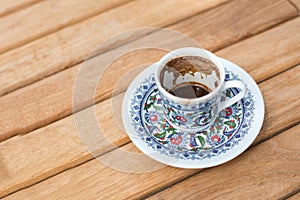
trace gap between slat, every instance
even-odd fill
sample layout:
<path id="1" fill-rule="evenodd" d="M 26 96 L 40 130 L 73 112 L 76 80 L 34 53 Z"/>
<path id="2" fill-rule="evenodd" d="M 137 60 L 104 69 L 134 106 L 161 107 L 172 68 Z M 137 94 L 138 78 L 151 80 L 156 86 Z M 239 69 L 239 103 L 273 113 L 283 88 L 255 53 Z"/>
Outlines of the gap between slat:
<path id="1" fill-rule="evenodd" d="M 298 12 L 300 15 L 300 11 L 299 8 L 296 3 L 298 3 L 300 7 L 300 1 L 300 0 L 295 0 L 295 2 L 292 1 L 294 0 L 287 0 Z"/>
<path id="2" fill-rule="evenodd" d="M 92 13 L 88 15 L 83 18 L 79 18 L 78 20 L 75 20 L 57 27 L 51 28 L 48 30 L 44 32 L 37 34 L 33 37 L 31 38 L 27 38 L 27 39 L 23 41 L 19 41 L 19 42 L 15 44 L 3 49 L 0 51 L 0 55 L 4 53 L 6 53 L 12 50 L 20 47 L 26 44 L 42 38 L 46 36 L 54 33 L 59 31 L 63 29 L 71 26 L 82 22 L 96 16 L 100 14 L 116 8 L 135 0 L 127 0 L 123 2 L 122 2 L 115 6 L 106 8 L 98 12 Z M 40 3 L 44 3 L 42 2 L 37 2 Z"/>
<path id="3" fill-rule="evenodd" d="M 70 114 L 65 115 L 67 116 L 59 117 L 59 119 L 52 120 L 51 123 L 52 123 L 59 120 L 61 118 L 63 118 L 71 115 L 73 113 L 68 113 Z M 103 98 L 99 100 L 96 101 L 96 103 L 98 103 L 104 100 L 109 98 L 110 97 L 106 97 L 104 98 Z M 82 110 L 88 107 L 90 105 L 87 105 L 85 106 L 78 110 Z M 35 130 L 43 126 L 38 126 L 38 127 L 35 128 L 30 130 L 30 131 Z M 245 41 L 243 40 L 240 41 L 232 44 L 234 45 L 240 42 L 241 42 Z M 273 29 L 269 29 L 267 31 L 271 30 Z M 26 134 L 27 132 L 26 133 L 22 133 L 22 134 Z M 46 125 L 42 125 L 44 126 Z"/>
<path id="4" fill-rule="evenodd" d="M 52 73 L 47 74 L 28 83 L 26 83 L 13 89 L 8 90 L 8 91 L 1 94 L 0 93 L 0 97 L 8 94 L 23 88 L 31 85 L 39 81 L 59 73 L 67 69 L 83 63 L 96 57 L 107 52 L 112 51 L 120 47 L 129 43 L 137 40 L 150 34 L 157 32 L 158 31 L 154 31 L 146 34 L 137 36 L 136 38 L 130 39 L 111 48 L 98 53 L 79 61 L 80 62 L 74 62 L 73 64 L 64 66 L 63 68 L 59 70 Z M 129 0 L 125 3 L 123 3 L 116 6 L 112 8 L 109 8 L 91 16 L 85 18 L 79 21 L 77 21 L 73 23 L 68 24 L 60 28 L 53 31 L 50 31 L 35 38 L 14 46 L 14 47 L 10 48 L 5 51 L 0 51 L 0 55 L 4 53 L 6 53 L 12 50 L 16 49 L 29 43 L 47 36 L 64 29 L 82 22 L 88 19 L 96 16 L 104 12 L 107 12 L 108 10 L 112 10 L 124 5 L 132 1 L 138 1 L 136 0 Z M 229 0 L 215 5 L 205 10 L 201 11 L 172 23 L 166 25 L 161 27 L 162 28 L 166 28 L 175 24 L 176 24 L 200 14 L 211 10 L 215 8 L 223 5 L 228 3 L 233 0 Z"/>
<path id="5" fill-rule="evenodd" d="M 9 15 L 16 12 L 20 10 L 31 6 L 43 0 L 30 0 L 32 1 L 22 3 L 20 4 L 7 9 L 7 10 L 2 13 L 0 13 L 0 18 L 4 17 L 5 16 Z"/>
<path id="6" fill-rule="evenodd" d="M 248 149 L 260 144 L 282 133 L 300 124 L 300 118 L 298 121 L 282 129 L 278 130 L 270 137 L 265 138 L 261 138 L 259 141 L 255 140 L 254 142 Z M 96 158 L 91 158 L 81 163 L 71 167 L 67 168 L 64 170 L 58 173 L 52 175 L 35 183 L 19 189 L 13 192 L 6 195 L 4 196 L 8 196 L 10 195 L 26 188 L 28 188 L 50 178 L 69 170 L 75 168 L 88 162 L 95 159 Z M 183 180 L 179 181 L 177 181 L 173 183 L 171 183 L 166 186 L 162 188 L 160 188 L 156 191 L 141 198 L 144 198 L 149 197 L 169 187 L 178 183 L 182 182 Z M 111 149 L 108 151 L 103 152 L 96 157 L 97 158 L 102 156 L 106 154 L 115 150 L 116 149 L 131 143 L 131 140 L 130 142 L 126 142 L 123 144 L 115 148 Z M 188 176 L 183 178 L 185 180 L 203 171 L 202 168 L 201 170 L 194 173 Z"/>
<path id="7" fill-rule="evenodd" d="M 155 191 L 142 196 L 137 199 L 145 199 L 150 197 L 166 189 L 182 182 L 189 179 L 198 174 L 202 173 L 203 171 L 211 169 L 212 168 L 207 168 L 209 169 L 200 169 L 195 171 L 188 175 L 183 177 L 178 181 L 179 180 L 169 183 L 169 184 L 162 187 Z M 41 180 L 36 183 L 22 188 L 4 196 L 2 197 L 4 198 L 14 194 L 20 191 L 31 187 L 48 179 L 63 173 L 69 170 L 80 166 L 93 160 L 95 159 L 91 159 L 85 162 L 69 168 L 54 175 L 50 176 L 46 179 Z M 267 140 L 263 140 L 251 145 L 246 151 L 250 151 L 249 150 L 266 142 L 267 142 Z M 299 191 L 300 190 L 296 190 L 291 192 L 282 198 L 283 199 L 285 199 L 294 195 L 298 193 Z M 268 140 L 279 135 L 279 134 L 283 133 L 288 130 L 293 128 L 300 124 L 298 120 L 298 123 L 290 127 L 284 131 L 279 133 L 278 134 L 271 137 Z M 128 142 L 119 147 L 121 147 L 125 146 L 133 142 Z M 114 151 L 116 149 L 113 149 L 108 152 Z M 103 153 L 101 156 L 97 157 L 98 158 L 104 155 Z"/>
<path id="8" fill-rule="evenodd" d="M 300 192 L 300 188 L 298 188 L 298 189 L 293 191 L 286 195 L 278 199 L 279 200 L 288 200 L 293 199 L 294 196 L 296 198 L 297 194 L 298 196 Z M 298 199 L 294 199 L 297 200 L 298 200 Z"/>
<path id="9" fill-rule="evenodd" d="M 190 176 L 190 177 L 181 181 L 180 181 L 173 185 L 170 185 L 170 186 L 162 188 L 162 190 L 156 192 L 142 197 L 142 199 L 145 199 L 153 196 L 154 197 L 159 198 L 157 197 L 160 197 L 155 195 L 161 192 L 163 193 L 165 189 L 166 190 L 168 187 L 172 188 L 169 190 L 173 190 L 175 189 L 171 187 L 174 186 L 176 186 L 176 184 L 180 184 L 186 180 L 188 180 L 189 183 L 189 178 L 193 178 L 193 176 Z M 294 190 L 293 188 L 293 191 L 287 192 L 289 193 L 285 195 L 281 198 L 279 199 L 286 199 L 286 198 L 291 196 L 296 193 L 299 192 L 299 189 Z M 298 122 L 298 125 L 296 125 L 292 127 L 291 127 L 285 131 L 280 134 L 283 134 L 291 130 L 293 130 L 294 127 L 296 129 L 299 124 Z M 199 171 L 200 172 L 195 174 L 195 175 L 199 174 L 207 170 L 215 170 L 211 168 L 208 169 L 204 169 Z M 258 145 L 251 145 L 251 149 L 255 147 L 256 146 Z M 258 144 L 262 144 L 268 141 L 263 141 Z M 170 192 L 166 191 L 167 194 Z M 280 137 L 279 135 L 275 135 Z"/>

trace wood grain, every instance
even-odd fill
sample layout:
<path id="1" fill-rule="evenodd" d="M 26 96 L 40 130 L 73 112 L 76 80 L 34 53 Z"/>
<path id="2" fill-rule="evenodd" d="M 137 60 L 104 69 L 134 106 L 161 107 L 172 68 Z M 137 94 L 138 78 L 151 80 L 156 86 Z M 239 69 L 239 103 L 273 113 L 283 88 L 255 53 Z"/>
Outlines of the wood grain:
<path id="1" fill-rule="evenodd" d="M 154 0 L 152 1 L 140 0 L 128 3 L 84 21 L 36 40 L 26 45 L 8 52 L 4 54 L 0 55 L 0 85 L 3 85 L 0 90 L 0 94 L 3 94 L 52 74 L 74 64 L 82 61 L 87 58 L 96 46 L 115 35 L 135 28 L 146 27 L 162 27 L 207 9 L 229 0 L 210 0 L 198 1 L 188 0 L 184 2 L 177 0 L 173 1 L 169 0 L 164 1 Z M 132 35 L 128 38 L 124 38 L 116 44 L 111 44 L 106 48 L 110 48 L 124 42 L 133 37 L 138 37 L 138 35 Z M 76 4 L 82 1 L 70 1 Z M 97 0 L 91 0 L 89 1 L 97 3 Z M 66 1 L 58 1 L 62 4 Z M 64 12 L 62 16 L 66 16 Z"/>
<path id="2" fill-rule="evenodd" d="M 300 114 L 291 110 L 298 107 L 300 102 L 299 98 L 300 96 L 300 92 L 299 88 L 300 82 L 300 64 L 288 71 L 285 75 L 284 79 L 281 79 L 282 76 L 277 76 L 272 79 L 272 84 L 268 81 L 261 83 L 260 85 L 263 96 L 270 106 L 266 106 L 265 118 L 270 120 L 265 121 L 262 128 L 262 132 L 266 132 L 268 134 L 260 134 L 254 142 L 255 144 L 259 141 L 267 139 L 271 135 L 276 133 L 276 132 L 284 130 L 286 126 L 299 122 Z M 281 88 L 284 83 L 287 92 L 283 92 Z M 283 102 L 282 107 L 277 107 L 280 103 L 278 102 Z M 285 118 L 289 118 L 287 122 Z M 278 113 L 282 113 L 279 116 Z M 278 92 L 276 91 L 278 88 Z"/>
<path id="3" fill-rule="evenodd" d="M 72 115 L 54 123 L 23 136 L 15 137 L 0 143 L 1 152 L 0 157 L 1 169 L 3 170 L 0 183 L 0 197 L 44 179 L 88 160 L 92 158 L 83 145 L 76 130 Z M 276 133 L 294 124 L 299 122 L 300 114 L 295 107 L 300 107 L 299 95 L 290 96 L 290 94 L 297 94 L 300 79 L 298 75 L 300 72 L 300 66 L 299 66 L 270 79 L 260 84 L 265 100 L 266 110 L 266 114 L 263 128 L 255 142 L 256 144 L 262 141 L 266 138 L 270 138 Z M 86 131 L 81 133 L 81 137 L 91 137 L 88 143 L 91 152 L 95 155 L 100 155 L 111 149 L 129 142 L 129 139 L 123 130 L 120 116 L 123 93 L 111 99 L 107 100 L 96 105 L 96 115 L 100 126 L 105 138 L 99 138 L 97 130 L 93 129 L 90 123 L 91 119 L 86 119 Z M 111 145 L 103 139 L 106 139 L 112 143 Z M 290 113 L 283 118 L 282 117 L 285 113 Z M 278 84 L 282 82 L 287 82 L 284 84 Z M 285 103 L 289 100 L 289 104 Z"/>
<path id="4" fill-rule="evenodd" d="M 242 66 L 250 73 L 255 77 L 255 80 L 259 82 L 265 79 L 267 75 L 274 75 L 288 68 L 288 67 L 296 65 L 300 63 L 300 57 L 298 56 L 300 51 L 300 37 L 293 33 L 300 31 L 300 17 L 289 21 L 279 26 L 269 30 L 264 33 L 245 40 L 238 43 L 218 52 L 217 55 L 227 58 Z M 248 57 L 252 57 L 253 55 L 253 59 L 244 60 Z M 244 48 L 241 53 L 241 48 L 245 47 L 247 45 L 247 49 Z M 286 27 L 286 30 L 281 29 L 281 27 Z M 258 59 L 261 62 L 257 62 Z"/>
<path id="5" fill-rule="evenodd" d="M 15 12 L 21 9 L 31 5 L 41 0 L 0 0 L 0 17 L 4 16 L 5 15 L 9 14 L 13 12 Z"/>
<path id="6" fill-rule="evenodd" d="M 72 113 L 72 97 L 75 78 L 80 66 L 78 64 L 76 67 L 68 69 L 34 84 L 4 96 L 0 98 L 0 127 L 2 127 L 0 134 L 0 141 L 15 135 L 25 133 L 64 117 Z M 287 69 L 291 63 L 299 62 L 299 51 L 298 44 L 300 44 L 298 34 L 300 20 L 297 19 L 277 27 L 273 30 L 259 35 L 249 39 L 250 42 L 242 42 L 238 44 L 238 48 L 230 48 L 235 54 L 225 50 L 219 53 L 224 57 L 238 63 L 247 70 L 262 64 L 266 57 L 271 58 L 278 55 L 287 62 L 283 63 L 278 60 L 270 59 L 273 63 L 268 63 L 270 66 L 277 67 L 282 70 Z M 96 101 L 100 101 L 104 99 L 109 98 L 118 80 L 126 73 L 134 69 L 139 65 L 153 63 L 162 56 L 164 52 L 156 50 L 144 50 L 144 51 L 126 55 L 115 62 L 103 75 L 104 78 L 100 80 L 99 85 L 102 88 L 96 92 Z M 186 45 L 183 41 L 178 41 L 177 37 L 173 38 L 171 37 L 162 41 L 155 40 L 157 33 L 121 47 L 125 49 L 129 46 L 133 46 L 142 43 L 151 43 L 158 44 L 163 47 L 168 47 L 172 48 Z M 267 48 L 262 48 L 259 57 L 256 53 L 248 54 L 249 50 L 256 51 L 249 43 L 257 43 L 263 39 L 267 39 L 269 41 Z M 255 17 L 251 15 L 247 15 L 244 19 L 246 26 L 240 25 L 240 31 L 252 33 L 252 31 L 256 25 L 250 25 Z M 257 67 L 256 71 L 255 78 L 257 80 L 268 77 L 268 71 L 261 67 Z M 96 67 L 100 66 L 101 61 L 109 55 L 107 53 L 99 56 L 91 61 Z M 272 44 L 276 45 L 279 41 L 286 44 L 281 50 L 282 55 L 275 51 Z M 194 25 L 192 21 L 196 23 L 201 17 L 188 19 L 190 26 L 184 26 L 186 30 L 193 29 Z M 236 30 L 236 26 L 232 26 L 234 30 L 228 29 L 215 31 L 217 32 L 221 31 L 225 35 Z M 275 19 L 279 16 L 271 6 L 268 13 L 274 13 Z M 211 48 L 215 45 L 220 45 L 212 41 L 205 44 Z M 91 101 L 91 99 L 83 99 L 82 107 L 87 106 L 86 102 Z M 252 12 L 257 18 L 261 18 L 261 12 Z M 230 18 L 222 17 L 224 18 L 215 18 L 212 20 L 230 20 Z M 118 89 L 125 91 L 128 82 Z M 234 10 L 237 15 L 243 11 Z M 271 18 L 270 21 L 260 21 L 263 23 L 271 23 Z M 292 43 L 289 38 L 296 38 Z M 231 34 L 232 37 L 237 37 L 237 34 Z M 288 6 L 287 9 L 290 10 L 290 5 L 284 4 Z M 285 50 L 290 50 L 290 53 L 286 53 Z M 228 36 L 223 37 L 228 41 Z M 202 40 L 199 36 L 196 40 Z M 248 4 L 250 9 L 252 3 Z M 285 37 L 281 35 L 284 31 Z M 256 3 L 254 8 L 257 8 Z M 195 32 L 200 31 L 196 29 Z M 263 27 L 263 25 L 258 26 Z"/>
<path id="7" fill-rule="evenodd" d="M 7 51 L 20 46 L 30 41 L 61 29 L 64 27 L 71 25 L 97 14 L 110 9 L 121 4 L 128 2 L 130 0 L 102 0 L 101 2 L 98 0 L 63 0 L 65 1 L 57 0 L 45 0 L 47 1 L 42 1 L 32 6 L 0 19 L 0 30 L 2 34 L 0 40 L 1 44 L 0 53 Z"/>
<path id="8" fill-rule="evenodd" d="M 188 176 L 196 170 L 183 170 L 169 167 L 165 167 L 163 171 L 150 172 L 146 173 L 130 173 L 118 171 L 108 167 L 96 160 L 92 160 L 84 165 L 70 170 L 66 174 L 65 172 L 47 180 L 46 182 L 42 182 L 42 185 L 47 183 L 49 187 L 48 189 L 42 187 L 38 184 L 30 188 L 30 190 L 24 190 L 2 199 L 19 199 L 20 197 L 30 199 L 39 198 L 48 199 L 74 199 L 74 196 L 79 199 L 83 198 L 86 199 L 135 199 L 139 196 L 147 193 L 156 187 L 162 186 L 172 182 L 177 182 L 179 177 L 184 177 Z M 143 162 L 137 162 L 142 167 L 158 164 L 156 162 L 149 159 L 141 154 L 137 154 L 143 156 Z M 135 146 L 131 143 L 122 148 L 122 150 L 131 152 L 136 150 Z M 110 154 L 104 155 L 103 160 L 109 156 L 113 158 L 114 151 Z M 124 159 L 117 156 L 116 159 Z M 36 197 L 35 197 L 31 194 L 36 194 Z M 63 188 L 67 191 L 62 191 Z"/>
<path id="9" fill-rule="evenodd" d="M 271 4 L 269 0 L 257 1 L 253 1 L 251 2 L 243 0 L 236 0 L 230 2 L 223 6 L 220 6 L 210 11 L 205 12 L 201 15 L 194 16 L 193 18 L 174 25 L 169 28 L 171 28 L 181 32 L 196 40 L 199 44 L 201 46 L 211 51 L 216 51 L 216 50 L 227 46 L 246 37 L 248 37 L 268 28 L 285 20 L 296 16 L 296 10 L 286 1 L 272 1 Z"/>
<path id="10" fill-rule="evenodd" d="M 6 128 L 23 134 L 8 139 L 0 143 L 0 198 L 8 194 L 7 199 L 74 199 L 74 196 L 81 199 L 132 199 L 149 197 L 153 198 L 172 199 L 176 198 L 201 199 L 205 193 L 208 199 L 235 199 L 255 199 L 259 193 L 264 199 L 285 198 L 299 191 L 300 186 L 299 159 L 300 146 L 298 146 L 300 125 L 300 114 L 297 109 L 300 105 L 299 96 L 300 68 L 298 56 L 300 50 L 296 33 L 285 36 L 291 26 L 299 26 L 299 17 L 263 33 L 216 53 L 237 59 L 258 81 L 264 96 L 266 105 L 266 117 L 262 131 L 254 143 L 258 145 L 232 161 L 221 166 L 205 170 L 184 170 L 167 167 L 152 160 L 139 152 L 129 140 L 123 130 L 120 114 L 123 92 L 137 73 L 163 55 L 163 51 L 151 49 L 133 52 L 125 55 L 113 63 L 109 69 L 104 72 L 104 78 L 99 81 L 95 100 L 100 101 L 95 107 L 95 115 L 104 134 L 101 138 L 85 114 L 89 111 L 93 111 L 93 107 L 89 107 L 72 116 L 63 118 L 72 112 L 70 104 L 73 92 L 68 83 L 73 86 L 79 65 L 50 77 L 31 85 L 29 89 L 23 88 L 20 93 L 12 92 L 17 96 L 9 96 L 10 103 L 2 105 L 14 109 L 15 114 L 6 111 L 1 113 L 21 120 L 18 125 L 16 120 L 14 126 Z M 295 9 L 286 1 L 276 1 L 271 3 L 264 0 L 246 6 L 244 0 L 236 0 L 177 23 L 168 27 L 177 30 L 187 30 L 187 35 L 192 37 L 206 47 L 214 51 L 255 34 L 295 16 Z M 214 33 L 219 36 L 215 38 L 203 29 L 214 25 L 198 23 L 207 18 L 224 30 L 224 34 Z M 180 38 L 169 38 L 160 45 L 172 48 L 186 45 Z M 77 129 L 81 124 L 74 124 L 74 119 L 78 114 L 83 114 L 83 131 L 79 137 Z M 158 38 L 157 32 L 129 44 L 137 46 L 146 39 L 150 42 Z M 259 42 L 269 41 L 274 45 L 258 45 L 265 50 L 255 52 L 253 39 Z M 93 99 L 87 98 L 79 102 L 78 110 L 91 104 Z M 109 54 L 105 53 L 91 60 L 91 64 L 95 66 Z M 82 133 L 88 138 L 88 142 L 92 147 L 88 153 L 83 144 Z M 235 17 L 239 6 L 242 11 L 239 19 Z M 110 97 L 112 92 L 119 95 L 105 101 L 102 100 Z M 189 188 L 189 192 L 183 194 L 181 188 Z M 213 13 L 227 13 L 228 18 Z M 279 69 L 275 72 L 266 63 Z M 93 159 L 90 153 L 98 157 L 98 161 Z M 267 12 L 274 9 L 276 16 Z M 287 42 L 289 36 L 295 43 Z M 38 129 L 28 134 L 25 133 L 34 129 Z M 300 32 L 296 27 L 292 32 Z M 112 149 L 122 145 L 121 149 Z M 121 154 L 128 150 L 130 154 Z M 284 51 L 291 51 L 291 56 Z M 238 2 L 244 5 L 236 6 Z M 49 75 L 42 74 L 41 78 Z M 21 119 L 18 115 L 25 115 Z M 269 60 L 270 55 L 274 61 Z M 44 126 L 54 121 L 51 125 Z"/>
<path id="11" fill-rule="evenodd" d="M 280 197 L 299 187 L 300 174 L 299 170 L 300 164 L 300 146 L 298 146 L 300 126 L 297 126 L 249 150 L 237 158 L 223 165 L 206 170 L 195 176 L 177 184 L 169 189 L 164 191 L 156 196 L 152 197 L 154 199 L 172 199 L 175 197 L 179 199 L 233 199 L 233 197 L 240 197 L 243 199 L 253 199 L 259 193 L 265 199 L 272 199 Z M 82 165 L 62 173 L 37 184 L 31 187 L 17 192 L 3 199 L 18 199 L 22 198 L 39 199 L 72 199 L 75 195 L 76 198 L 101 199 L 134 199 L 141 198 L 171 184 L 176 182 L 180 179 L 190 176 L 202 170 L 189 170 L 170 167 L 161 168 L 155 171 L 141 174 L 124 172 L 106 166 L 97 160 L 93 160 Z M 155 161 L 150 160 L 141 162 L 135 162 L 136 155 L 130 154 L 131 159 L 126 159 L 126 165 L 138 166 L 147 168 L 148 165 L 154 165 Z M 104 155 L 102 162 L 107 158 L 118 160 L 122 158 L 113 152 Z M 131 142 L 122 149 L 131 152 L 134 146 Z"/>
<path id="12" fill-rule="evenodd" d="M 300 13 L 300 0 L 290 0 L 290 2 L 292 2 L 297 8 L 298 10 L 299 15 Z"/>
<path id="13" fill-rule="evenodd" d="M 5 195 L 26 186 L 30 185 L 60 172 L 70 167 L 73 167 L 92 158 L 91 156 L 82 143 L 82 141 L 77 133 L 73 117 L 71 116 L 37 130 L 27 135 L 12 138 L 0 143 L 0 147 L 1 151 L 0 156 L 1 175 L 0 186 L 0 198 Z M 111 105 L 111 101 L 108 100 L 100 104 L 96 105 L 96 114 L 98 117 L 106 137 L 113 143 L 119 146 L 129 141 L 127 136 L 118 126 L 113 119 L 113 115 Z M 92 141 L 98 149 L 95 149 L 93 153 L 99 152 L 101 154 L 115 147 L 107 144 L 102 141 L 93 139 Z M 92 129 L 87 129 L 90 131 L 86 134 L 97 135 L 97 132 Z M 121 102 L 123 95 L 119 95 L 115 100 Z"/>
<path id="14" fill-rule="evenodd" d="M 298 142 L 300 138 L 299 132 L 300 130 L 300 125 L 299 125 L 253 148 L 238 158 L 222 166 L 221 172 L 219 167 L 208 169 L 201 173 L 171 187 L 153 196 L 148 199 L 171 199 L 175 196 L 179 199 L 257 199 L 259 193 L 259 198 L 266 199 L 277 199 L 300 187 L 300 171 L 298 170 L 300 166 L 300 146 Z M 182 188 L 186 189 L 182 193 Z"/>

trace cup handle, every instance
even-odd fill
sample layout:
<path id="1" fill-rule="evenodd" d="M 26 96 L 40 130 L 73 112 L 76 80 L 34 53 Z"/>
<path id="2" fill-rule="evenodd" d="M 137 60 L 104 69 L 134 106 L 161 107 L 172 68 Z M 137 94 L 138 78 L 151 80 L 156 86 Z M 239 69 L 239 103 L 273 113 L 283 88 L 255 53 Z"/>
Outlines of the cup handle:
<path id="1" fill-rule="evenodd" d="M 223 91 L 230 88 L 236 88 L 240 89 L 239 93 L 237 94 L 233 97 L 220 103 L 218 112 L 219 112 L 235 103 L 240 100 L 246 95 L 247 91 L 247 89 L 244 83 L 240 81 L 234 80 L 232 81 L 225 81 L 224 86 L 224 87 Z"/>

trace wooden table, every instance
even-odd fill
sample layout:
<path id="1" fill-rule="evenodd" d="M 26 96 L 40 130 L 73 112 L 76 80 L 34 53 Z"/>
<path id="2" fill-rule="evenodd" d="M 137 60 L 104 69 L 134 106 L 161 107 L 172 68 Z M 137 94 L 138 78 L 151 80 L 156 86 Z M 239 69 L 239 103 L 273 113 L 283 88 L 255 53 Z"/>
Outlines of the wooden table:
<path id="1" fill-rule="evenodd" d="M 300 0 L 200 0 L 149 0 L 51 0 L 47 1 L 29 0 L 0 0 L 0 7 L 0 142 L 0 198 L 7 199 L 192 199 L 300 199 L 300 74 Z M 155 38 L 156 32 L 125 37 L 90 55 L 96 46 L 122 32 L 142 27 L 159 27 L 178 31 L 197 41 L 203 47 L 243 67 L 257 82 L 264 96 L 266 112 L 263 127 L 253 144 L 246 152 L 231 161 L 216 167 L 205 169 L 181 169 L 163 165 L 157 170 L 141 173 L 133 173 L 119 170 L 105 165 L 100 159 L 123 160 L 116 152 L 119 148 L 132 152 L 139 152 L 127 136 L 120 124 L 120 108 L 124 93 L 134 76 L 120 81 L 122 76 L 142 65 L 148 65 L 160 59 L 167 52 L 156 49 L 145 49 L 131 52 L 118 58 L 103 74 L 94 96 L 96 116 L 104 134 L 115 146 L 95 141 L 95 149 L 86 149 L 76 129 L 73 112 L 84 112 L 93 105 L 93 99 L 83 99 L 73 110 L 72 103 L 73 89 L 78 71 L 84 63 L 103 60 L 107 54 L 127 45 L 138 44 L 149 36 Z M 164 41 L 156 41 L 163 46 L 173 48 L 172 44 L 182 45 L 174 36 Z M 158 164 L 148 158 L 138 168 Z M 135 168 L 135 161 L 127 158 L 123 163 Z M 94 134 L 87 121 L 86 134 Z M 112 92 L 117 102 L 112 103 Z M 114 90 L 116 85 L 121 86 Z"/>

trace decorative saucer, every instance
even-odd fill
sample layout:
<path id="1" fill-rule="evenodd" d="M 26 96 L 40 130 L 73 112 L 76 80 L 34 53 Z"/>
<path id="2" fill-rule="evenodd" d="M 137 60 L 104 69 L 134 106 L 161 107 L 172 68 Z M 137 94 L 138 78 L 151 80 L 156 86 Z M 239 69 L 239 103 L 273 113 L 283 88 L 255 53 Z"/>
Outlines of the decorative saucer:
<path id="1" fill-rule="evenodd" d="M 264 117 L 264 102 L 260 90 L 255 82 L 248 73 L 235 64 L 224 59 L 220 58 L 225 68 L 226 74 L 226 81 L 231 80 L 240 80 L 244 82 L 248 90 L 246 96 L 238 102 L 220 112 L 214 124 L 205 130 L 193 133 L 185 133 L 171 126 L 166 120 L 162 111 L 162 103 L 155 82 L 154 77 L 155 65 L 152 65 L 138 75 L 128 88 L 123 101 L 122 114 L 123 122 L 127 133 L 134 144 L 144 153 L 153 159 L 160 162 L 171 166 L 183 168 L 205 168 L 215 166 L 226 162 L 236 157 L 248 148 L 257 136 L 261 128 Z M 239 91 L 236 89 L 228 89 L 223 93 L 222 100 L 233 96 Z"/>

